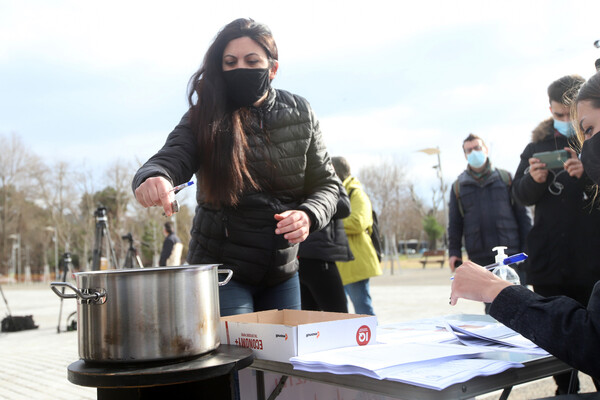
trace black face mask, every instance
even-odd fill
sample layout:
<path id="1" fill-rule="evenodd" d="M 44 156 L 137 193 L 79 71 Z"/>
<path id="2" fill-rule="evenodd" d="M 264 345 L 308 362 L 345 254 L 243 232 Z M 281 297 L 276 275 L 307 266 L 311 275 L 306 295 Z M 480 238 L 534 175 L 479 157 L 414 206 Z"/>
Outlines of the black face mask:
<path id="1" fill-rule="evenodd" d="M 269 73 L 269 69 L 243 69 L 239 68 L 234 70 L 224 71 L 224 78 L 226 85 L 228 99 L 236 106 L 241 107 L 250 106 L 260 99 L 270 87 Z"/>
<path id="2" fill-rule="evenodd" d="M 590 179 L 596 184 L 600 185 L 600 131 L 593 136 L 593 137 L 589 139 L 584 141 L 582 148 L 581 155 L 581 161 L 583 165 L 584 170 Z"/>

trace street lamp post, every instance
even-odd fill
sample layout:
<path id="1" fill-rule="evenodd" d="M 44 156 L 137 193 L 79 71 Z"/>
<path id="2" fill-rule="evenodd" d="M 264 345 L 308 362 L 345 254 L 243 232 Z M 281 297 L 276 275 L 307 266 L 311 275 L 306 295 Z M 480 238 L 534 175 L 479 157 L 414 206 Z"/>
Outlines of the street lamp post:
<path id="1" fill-rule="evenodd" d="M 12 246 L 11 256 L 12 262 L 12 271 L 14 275 L 16 269 L 16 281 L 18 282 L 21 277 L 21 252 L 20 247 L 21 238 L 19 233 L 15 233 L 17 234 L 12 234 L 7 237 L 15 241 Z"/>
<path id="2" fill-rule="evenodd" d="M 50 279 L 50 275 L 48 262 L 47 257 L 48 248 L 46 239 L 43 242 L 43 281 L 47 283 Z"/>
<path id="3" fill-rule="evenodd" d="M 430 155 L 434 155 L 433 154 L 437 155 L 437 165 L 433 167 L 437 170 L 437 174 L 440 181 L 440 188 L 442 196 L 443 216 L 444 238 L 444 245 L 446 245 L 446 231 L 447 227 L 446 225 L 447 215 L 447 211 L 445 199 L 445 193 L 446 189 L 445 184 L 443 179 L 440 154 L 441 152 L 438 146 L 434 148 L 426 148 L 417 151 Z"/>
<path id="4" fill-rule="evenodd" d="M 53 234 L 52 239 L 54 243 L 55 251 L 55 279 L 57 280 L 59 279 L 58 264 L 58 242 L 57 231 L 56 227 L 48 226 L 44 229 L 48 232 L 52 232 Z"/>

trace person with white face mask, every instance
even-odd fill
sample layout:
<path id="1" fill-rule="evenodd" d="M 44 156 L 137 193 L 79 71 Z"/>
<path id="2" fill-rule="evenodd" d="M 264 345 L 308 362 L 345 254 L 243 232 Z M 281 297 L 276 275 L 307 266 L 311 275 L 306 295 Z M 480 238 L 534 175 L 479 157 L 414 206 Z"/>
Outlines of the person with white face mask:
<path id="1" fill-rule="evenodd" d="M 600 283 L 596 280 L 589 283 L 594 286 L 588 302 L 582 303 L 566 296 L 543 296 L 533 292 L 522 286 L 513 285 L 474 263 L 467 262 L 457 269 L 452 284 L 450 304 L 455 305 L 460 298 L 478 301 L 491 302 L 490 315 L 502 323 L 520 333 L 572 367 L 588 374 L 595 379 L 596 389 L 600 373 Z M 582 86 L 575 100 L 575 126 L 579 142 L 578 147 L 582 142 L 581 158 L 586 172 L 595 185 L 600 184 L 600 71 Z M 565 258 L 565 268 L 576 268 L 579 260 L 574 252 Z M 581 237 L 582 245 L 589 247 L 598 247 L 597 237 Z M 590 207 L 597 209 L 599 204 L 588 199 L 588 212 Z M 587 232 L 587 226 L 581 225 L 575 228 Z"/>
<path id="2" fill-rule="evenodd" d="M 506 254 L 516 254 L 524 251 L 525 239 L 531 227 L 531 219 L 526 209 L 512 201 L 510 195 L 510 187 L 512 179 L 509 172 L 493 166 L 488 157 L 488 149 L 481 137 L 471 134 L 463 141 L 463 151 L 468 164 L 466 169 L 453 184 L 450 195 L 448 235 L 449 239 L 449 261 L 451 272 L 459 266 L 462 259 L 461 250 L 463 237 L 469 260 L 482 265 L 492 264 L 495 260 L 494 246 L 506 246 Z"/>

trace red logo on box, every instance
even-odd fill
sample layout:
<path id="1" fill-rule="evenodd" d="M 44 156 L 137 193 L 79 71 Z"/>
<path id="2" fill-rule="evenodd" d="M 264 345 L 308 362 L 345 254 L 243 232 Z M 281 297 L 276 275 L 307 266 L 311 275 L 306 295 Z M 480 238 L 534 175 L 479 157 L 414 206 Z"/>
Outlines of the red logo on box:
<path id="1" fill-rule="evenodd" d="M 358 345 L 363 346 L 368 344 L 371 338 L 371 333 L 370 328 L 366 325 L 362 325 L 357 331 L 356 337 L 357 343 Z"/>

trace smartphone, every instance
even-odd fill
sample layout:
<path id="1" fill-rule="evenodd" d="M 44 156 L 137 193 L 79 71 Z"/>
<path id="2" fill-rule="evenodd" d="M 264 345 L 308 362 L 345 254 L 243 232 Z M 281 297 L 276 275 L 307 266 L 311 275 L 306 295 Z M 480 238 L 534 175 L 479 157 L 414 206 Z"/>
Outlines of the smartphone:
<path id="1" fill-rule="evenodd" d="M 564 167 L 564 163 L 569 159 L 570 155 L 566 150 L 557 150 L 554 151 L 534 153 L 532 157 L 539 159 L 541 162 L 546 164 L 546 169 L 561 169 Z"/>

